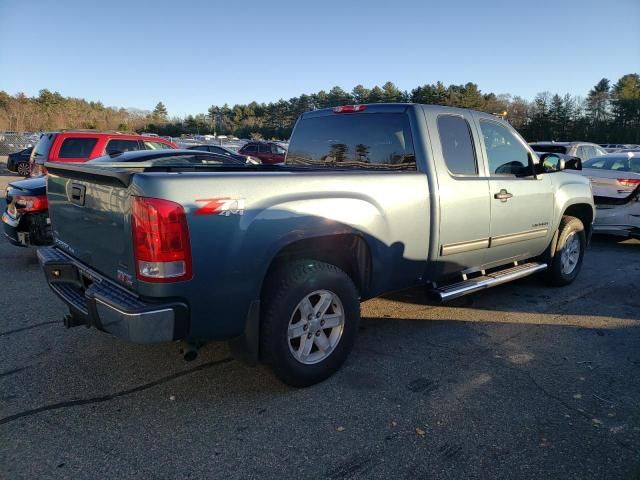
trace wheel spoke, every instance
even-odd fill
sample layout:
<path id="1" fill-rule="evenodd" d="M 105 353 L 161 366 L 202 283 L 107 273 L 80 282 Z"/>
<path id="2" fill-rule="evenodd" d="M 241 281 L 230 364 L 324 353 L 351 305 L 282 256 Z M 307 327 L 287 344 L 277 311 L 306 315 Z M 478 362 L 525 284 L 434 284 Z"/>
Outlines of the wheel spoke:
<path id="1" fill-rule="evenodd" d="M 336 327 L 340 325 L 342 321 L 342 314 L 340 313 L 335 313 L 333 314 L 326 314 L 321 318 L 324 322 L 324 324 L 322 324 L 322 328 L 332 328 Z"/>
<path id="2" fill-rule="evenodd" d="M 323 316 L 331 304 L 333 300 L 333 296 L 330 292 L 325 292 L 320 295 L 320 298 L 314 308 L 314 316 L 318 318 Z"/>
<path id="3" fill-rule="evenodd" d="M 307 336 L 302 338 L 300 342 L 300 346 L 298 350 L 298 356 L 301 360 L 305 360 L 308 357 L 314 343 L 313 337 L 309 338 Z"/>
<path id="4" fill-rule="evenodd" d="M 314 308 L 310 300 L 309 301 L 309 297 L 305 297 L 300 303 L 299 305 L 299 309 L 301 313 L 303 320 L 310 319 L 309 317 L 313 315 L 314 313 Z"/>
<path id="5" fill-rule="evenodd" d="M 320 334 L 314 337 L 314 340 L 316 345 L 322 352 L 326 353 L 329 349 L 330 348 L 330 344 L 327 337 L 324 332 L 321 329 L 319 332 Z"/>
<path id="6" fill-rule="evenodd" d="M 301 337 L 301 336 L 307 334 L 305 329 L 306 321 L 302 320 L 297 323 L 289 326 L 288 333 L 289 339 L 292 339 Z"/>

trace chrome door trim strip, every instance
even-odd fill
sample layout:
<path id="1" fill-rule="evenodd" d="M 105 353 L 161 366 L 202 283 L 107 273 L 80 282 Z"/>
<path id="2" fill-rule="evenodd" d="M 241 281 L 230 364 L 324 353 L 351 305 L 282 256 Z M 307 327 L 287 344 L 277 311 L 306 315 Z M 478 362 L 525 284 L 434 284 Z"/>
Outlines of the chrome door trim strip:
<path id="1" fill-rule="evenodd" d="M 488 248 L 490 244 L 490 238 L 480 239 L 474 240 L 455 243 L 447 244 L 441 246 L 441 256 L 445 256 Z"/>
<path id="2" fill-rule="evenodd" d="M 489 248 L 501 246 L 522 241 L 530 240 L 538 238 L 545 237 L 549 231 L 546 227 L 541 229 L 535 229 L 517 233 L 497 236 L 495 237 L 491 237 L 490 242 Z"/>

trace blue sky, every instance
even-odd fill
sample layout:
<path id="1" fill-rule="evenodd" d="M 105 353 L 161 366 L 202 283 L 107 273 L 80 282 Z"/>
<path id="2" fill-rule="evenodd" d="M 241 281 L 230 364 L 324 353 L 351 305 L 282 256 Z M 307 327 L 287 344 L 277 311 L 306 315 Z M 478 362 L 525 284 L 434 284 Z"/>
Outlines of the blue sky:
<path id="1" fill-rule="evenodd" d="M 625 73 L 640 72 L 640 1 L 515 0 L 401 1 L 222 1 L 76 1 L 0 0 L 0 90 L 34 95 L 42 88 L 115 106 L 151 109 L 162 100 L 172 116 L 204 112 L 212 104 L 278 101 L 338 85 L 348 91 L 360 83 L 368 87 L 390 81 L 407 90 L 426 83 L 477 83 L 482 91 L 518 95 L 530 99 L 539 91 L 584 95 L 603 76 L 615 81 Z"/>

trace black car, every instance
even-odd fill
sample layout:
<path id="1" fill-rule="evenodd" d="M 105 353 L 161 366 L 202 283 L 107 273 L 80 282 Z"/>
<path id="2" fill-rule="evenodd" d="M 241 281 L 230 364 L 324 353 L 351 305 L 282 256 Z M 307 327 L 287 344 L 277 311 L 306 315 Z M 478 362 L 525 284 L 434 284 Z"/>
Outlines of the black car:
<path id="1" fill-rule="evenodd" d="M 101 163 L 105 164 L 137 162 L 138 163 L 153 163 L 153 166 L 162 166 L 163 160 L 174 165 L 178 163 L 205 164 L 224 164 L 236 165 L 249 163 L 245 156 L 234 157 L 217 153 L 208 152 L 199 150 L 195 151 L 191 149 L 176 149 L 168 150 L 146 150 L 132 151 L 101 156 L 85 163 L 90 164 Z"/>
<path id="2" fill-rule="evenodd" d="M 6 195 L 7 206 L 2 215 L 2 221 L 4 229 L 4 234 L 11 243 L 20 247 L 47 245 L 52 243 L 51 227 L 48 212 L 48 204 L 46 194 L 46 177 L 37 177 L 10 183 L 7 188 Z"/>
<path id="3" fill-rule="evenodd" d="M 17 172 L 21 176 L 25 176 L 25 177 L 29 175 L 29 161 L 33 147 L 30 147 L 23 150 L 9 154 L 7 161 L 7 169 L 13 172 Z"/>
<path id="4" fill-rule="evenodd" d="M 207 152 L 216 153 L 228 156 L 247 163 L 261 163 L 260 159 L 247 155 L 242 155 L 224 147 L 216 145 L 204 144 L 186 147 L 187 149 L 192 150 L 206 151 Z"/>
<path id="5" fill-rule="evenodd" d="M 7 206 L 2 216 L 5 237 L 13 244 L 21 247 L 48 245 L 53 242 L 46 192 L 46 177 L 42 176 L 10 183 L 6 192 Z M 216 153 L 188 150 L 165 149 L 167 150 L 146 150 L 132 151 L 103 156 L 89 161 L 88 164 L 101 163 L 105 165 L 127 163 L 148 163 L 161 168 L 164 161 L 170 164 L 183 163 L 197 165 L 208 164 L 235 165 L 247 163 L 245 157 L 240 160 Z"/>

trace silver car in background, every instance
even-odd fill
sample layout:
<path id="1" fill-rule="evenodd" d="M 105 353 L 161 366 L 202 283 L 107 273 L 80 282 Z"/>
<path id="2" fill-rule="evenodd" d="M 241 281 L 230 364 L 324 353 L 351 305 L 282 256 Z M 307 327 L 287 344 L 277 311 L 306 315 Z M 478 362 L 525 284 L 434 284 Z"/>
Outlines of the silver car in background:
<path id="1" fill-rule="evenodd" d="M 544 141 L 534 142 L 529 144 L 534 151 L 538 153 L 558 153 L 580 158 L 583 162 L 591 158 L 599 156 L 606 155 L 608 152 L 599 145 L 593 143 L 576 141 L 568 142 Z"/>
<path id="2" fill-rule="evenodd" d="M 591 179 L 592 188 L 597 211 L 594 226 L 594 232 L 613 234 L 640 238 L 640 152 L 627 152 L 625 153 L 614 153 L 590 159 L 583 163 L 583 171 L 576 172 Z"/>

